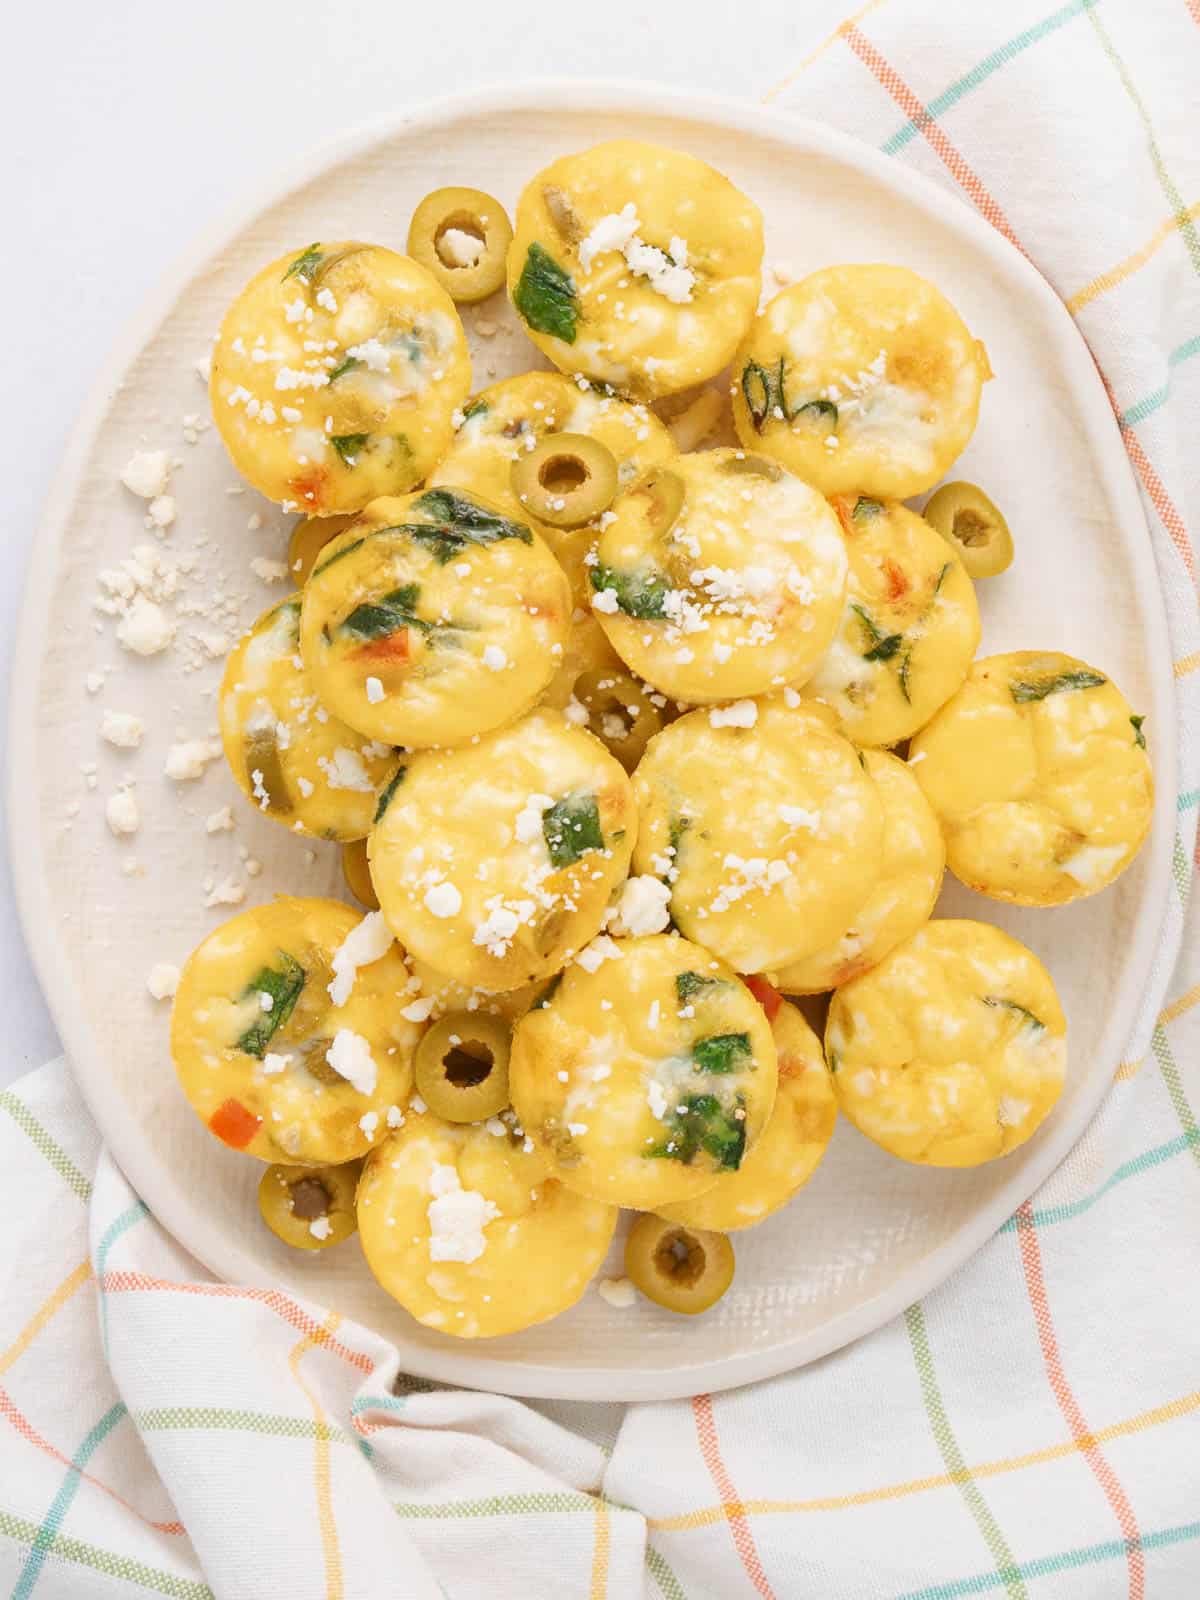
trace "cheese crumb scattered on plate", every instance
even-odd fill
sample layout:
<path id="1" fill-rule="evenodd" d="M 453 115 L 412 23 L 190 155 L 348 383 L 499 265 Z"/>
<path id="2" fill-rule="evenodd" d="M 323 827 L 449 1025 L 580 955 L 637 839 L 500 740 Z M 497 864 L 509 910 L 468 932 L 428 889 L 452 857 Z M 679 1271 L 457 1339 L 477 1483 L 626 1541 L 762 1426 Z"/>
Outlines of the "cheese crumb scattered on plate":
<path id="1" fill-rule="evenodd" d="M 200 778 L 204 773 L 208 764 L 219 757 L 223 751 L 220 741 L 215 739 L 197 739 L 178 742 L 169 748 L 164 765 L 165 776 L 177 781 L 187 781 Z"/>
<path id="2" fill-rule="evenodd" d="M 152 966 L 146 980 L 147 988 L 153 998 L 160 1000 L 172 997 L 176 992 L 180 976 L 180 969 L 173 964 L 161 962 Z"/>
<path id="3" fill-rule="evenodd" d="M 602 1278 L 597 1281 L 597 1292 L 606 1303 L 617 1309 L 627 1309 L 633 1306 L 637 1298 L 637 1292 L 631 1280 L 624 1277 L 617 1278 Z"/>
<path id="4" fill-rule="evenodd" d="M 171 468 L 169 456 L 165 450 L 135 452 L 120 473 L 120 480 L 125 487 L 141 498 L 152 501 L 163 494 L 168 486 Z"/>
<path id="5" fill-rule="evenodd" d="M 134 835 L 140 826 L 141 817 L 136 797 L 131 789 L 123 788 L 114 792 L 106 803 L 105 813 L 107 825 L 114 836 L 120 837 Z"/>
<path id="6" fill-rule="evenodd" d="M 101 737 L 107 742 L 117 748 L 130 749 L 136 748 L 140 745 L 144 731 L 144 724 L 141 718 L 131 713 L 105 709 L 101 725 Z"/>
<path id="7" fill-rule="evenodd" d="M 235 820 L 230 806 L 227 805 L 208 815 L 205 825 L 206 833 L 211 834 L 223 831 L 232 831 L 235 826 Z"/>

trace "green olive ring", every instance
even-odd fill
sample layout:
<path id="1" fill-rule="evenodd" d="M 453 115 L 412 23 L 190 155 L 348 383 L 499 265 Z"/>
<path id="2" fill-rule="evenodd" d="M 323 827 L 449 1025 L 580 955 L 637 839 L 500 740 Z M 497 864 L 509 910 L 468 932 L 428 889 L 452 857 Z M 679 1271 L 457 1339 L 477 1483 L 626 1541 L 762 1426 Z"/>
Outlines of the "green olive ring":
<path id="1" fill-rule="evenodd" d="M 457 1123 L 479 1122 L 496 1115 L 509 1104 L 508 1074 L 511 1028 L 501 1018 L 485 1013 L 452 1012 L 431 1026 L 421 1038 L 414 1061 L 415 1088 L 431 1111 L 445 1120 Z"/>
<path id="2" fill-rule="evenodd" d="M 610 507 L 618 486 L 617 460 L 607 447 L 587 435 L 562 432 L 547 435 L 530 451 L 523 451 L 511 464 L 511 483 L 515 495 L 534 517 L 556 528 L 576 528 L 594 520 Z"/>
<path id="3" fill-rule="evenodd" d="M 480 190 L 450 186 L 429 193 L 416 208 L 410 224 L 407 242 L 408 254 L 431 273 L 456 302 L 470 304 L 484 300 L 501 288 L 505 281 L 507 253 L 513 237 L 512 225 L 500 201 Z M 466 258 L 455 252 L 471 240 Z"/>
<path id="4" fill-rule="evenodd" d="M 945 484 L 934 493 L 923 510 L 922 516 L 956 551 L 969 575 L 974 579 L 997 575 L 1007 569 L 1013 559 L 1014 548 L 1011 533 L 1003 516 L 988 496 L 976 486 L 964 481 Z"/>
<path id="5" fill-rule="evenodd" d="M 360 904 L 373 911 L 379 910 L 380 903 L 371 878 L 367 853 L 367 844 L 365 838 L 345 843 L 342 847 L 342 868 L 344 881 L 348 890 Z"/>
<path id="6" fill-rule="evenodd" d="M 603 743 L 629 773 L 633 771 L 651 738 L 665 725 L 662 714 L 649 698 L 649 690 L 628 673 L 606 668 L 583 672 L 574 685 L 573 694 L 588 713 L 588 730 Z M 618 732 L 608 718 L 619 719 L 625 731 Z"/>
<path id="7" fill-rule="evenodd" d="M 297 587 L 303 587 L 324 547 L 356 519 L 354 515 L 337 515 L 328 517 L 311 517 L 300 520 L 293 528 L 289 539 L 288 556 L 289 572 Z"/>
<path id="8" fill-rule="evenodd" d="M 258 1206 L 264 1222 L 281 1241 L 295 1248 L 312 1251 L 321 1250 L 344 1240 L 357 1230 L 355 1197 L 361 1163 L 353 1162 L 340 1166 L 311 1168 L 278 1164 L 268 1166 L 258 1185 Z"/>
<path id="9" fill-rule="evenodd" d="M 640 509 L 645 518 L 648 533 L 651 538 L 663 538 L 668 534 L 681 513 L 686 495 L 684 481 L 678 474 L 665 467 L 653 468 L 627 490 L 622 497 L 622 507 L 632 504 Z"/>
<path id="10" fill-rule="evenodd" d="M 634 1222 L 626 1239 L 624 1258 L 625 1273 L 646 1297 L 666 1309 L 692 1316 L 706 1310 L 724 1295 L 733 1280 L 735 1263 L 733 1247 L 725 1234 L 687 1227 L 651 1214 L 643 1214 Z"/>

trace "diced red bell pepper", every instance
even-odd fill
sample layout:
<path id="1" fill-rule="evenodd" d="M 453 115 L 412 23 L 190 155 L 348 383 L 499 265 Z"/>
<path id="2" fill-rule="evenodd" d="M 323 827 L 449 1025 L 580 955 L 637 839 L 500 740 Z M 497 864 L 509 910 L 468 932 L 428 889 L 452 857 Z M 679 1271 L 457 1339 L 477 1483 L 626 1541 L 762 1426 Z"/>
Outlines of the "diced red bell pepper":
<path id="1" fill-rule="evenodd" d="M 263 1120 L 234 1098 L 229 1098 L 220 1105 L 209 1120 L 210 1130 L 226 1144 L 237 1150 L 244 1150 L 255 1136 Z"/>
<path id="2" fill-rule="evenodd" d="M 410 658 L 409 628 L 403 627 L 392 633 L 366 643 L 354 651 L 355 659 L 406 664 Z"/>
<path id="3" fill-rule="evenodd" d="M 888 597 L 891 601 L 895 601 L 907 594 L 911 586 L 908 576 L 890 557 L 883 563 L 888 582 Z"/>
<path id="4" fill-rule="evenodd" d="M 314 467 L 288 480 L 289 497 L 298 503 L 310 515 L 318 513 L 322 505 L 325 486 L 328 478 L 328 470 L 323 467 Z"/>
<path id="5" fill-rule="evenodd" d="M 746 985 L 762 1007 L 768 1022 L 773 1024 L 783 1003 L 783 996 L 763 976 L 757 975 L 744 978 Z"/>

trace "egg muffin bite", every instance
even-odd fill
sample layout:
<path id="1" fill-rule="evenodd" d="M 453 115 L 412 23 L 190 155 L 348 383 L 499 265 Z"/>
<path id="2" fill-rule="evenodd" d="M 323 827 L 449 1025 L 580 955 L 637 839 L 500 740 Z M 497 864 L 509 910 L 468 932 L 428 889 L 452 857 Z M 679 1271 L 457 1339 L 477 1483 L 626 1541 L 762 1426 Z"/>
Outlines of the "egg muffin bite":
<path id="1" fill-rule="evenodd" d="M 770 461 L 731 448 L 685 455 L 653 471 L 617 498 L 600 536 L 591 570 L 592 606 L 615 649 L 636 673 L 670 696 L 701 703 L 759 693 L 784 684 L 799 685 L 809 678 L 832 640 L 841 613 L 847 573 L 846 545 L 835 513 L 820 494 Z"/>
<path id="2" fill-rule="evenodd" d="M 552 1156 L 557 1173 L 569 1187 L 594 1199 L 647 1210 L 700 1195 L 727 1172 L 736 1172 L 755 1147 L 770 1117 L 776 1094 L 778 1052 L 762 1008 L 729 966 L 685 939 L 662 935 L 605 942 L 565 969 L 560 981 L 519 1021 L 513 1037 L 509 1069 L 513 1106 L 529 1138 Z"/>
<path id="3" fill-rule="evenodd" d="M 340 1165 L 360 1157 L 377 1142 L 411 1089 L 414 1053 L 422 1030 L 405 1015 L 411 998 L 409 973 L 379 913 L 364 917 L 336 900 L 280 896 L 269 904 L 244 911 L 217 928 L 188 956 L 180 980 L 171 1017 L 171 1053 L 184 1094 L 206 1127 L 227 1145 L 266 1162 L 305 1166 Z"/>
<path id="4" fill-rule="evenodd" d="M 963 687 L 911 742 L 910 763 L 945 832 L 949 868 L 967 886 L 996 899 L 1032 906 L 1059 905 L 1105 888 L 1131 863 L 1146 838 L 1152 820 L 1154 788 L 1142 722 L 1110 679 L 1080 660 L 1060 653 L 1021 651 L 979 659 Z"/>
<path id="5" fill-rule="evenodd" d="M 894 948 L 929 920 L 941 889 L 945 864 L 945 847 L 938 821 L 916 778 L 904 762 L 887 752 L 866 751 L 863 758 L 883 806 L 883 840 L 877 881 L 841 935 L 825 947 L 772 973 L 772 980 L 787 994 L 814 994 L 833 989 L 874 966 Z"/>
<path id="6" fill-rule="evenodd" d="M 964 682 L 980 638 L 980 620 L 973 582 L 945 541 L 918 516 L 897 502 L 880 502 L 864 496 L 836 497 L 833 503 L 844 528 L 850 563 L 845 604 L 834 640 L 806 684 L 804 692 L 833 706 L 848 736 L 861 746 L 891 746 L 915 733 Z"/>
<path id="7" fill-rule="evenodd" d="M 563 433 L 595 440 L 615 458 L 617 486 L 629 484 L 653 466 L 673 458 L 677 452 L 665 425 L 643 405 L 631 405 L 601 388 L 581 384 L 558 373 L 536 371 L 510 378 L 485 389 L 467 406 L 449 449 L 431 476 L 430 485 L 464 489 L 483 496 L 506 516 L 525 522 L 542 536 L 562 563 L 580 600 L 589 594 L 583 559 L 596 537 L 596 517 L 576 527 L 560 527 L 540 519 L 528 493 L 522 500 L 513 470 L 545 441 Z"/>
<path id="8" fill-rule="evenodd" d="M 671 916 L 685 936 L 702 942 L 741 972 L 768 972 L 804 958 L 840 937 L 879 879 L 883 833 L 883 806 L 874 782 L 855 748 L 833 727 L 831 714 L 788 693 L 688 713 L 653 738 L 634 776 L 640 822 L 633 870 L 659 877 L 671 886 Z"/>
<path id="9" fill-rule="evenodd" d="M 210 395 L 217 427 L 237 469 L 267 498 L 312 516 L 357 511 L 377 496 L 404 493 L 424 479 L 450 442 L 453 415 L 470 391 L 470 362 L 465 336 L 452 300 L 423 267 L 388 249 L 354 241 L 318 242 L 272 261 L 245 288 L 227 312 L 212 356 Z"/>
<path id="10" fill-rule="evenodd" d="M 630 778 L 601 744 L 553 711 L 542 708 L 517 723 L 454 751 L 423 752 L 413 756 L 372 831 L 368 847 L 372 878 L 387 921 L 417 958 L 468 988 L 505 992 L 550 975 L 599 932 L 611 896 L 626 877 L 638 826 Z"/>
<path id="11" fill-rule="evenodd" d="M 757 207 L 722 175 L 690 155 L 638 141 L 614 140 L 556 160 L 528 183 L 519 200 L 508 262 L 508 290 L 531 338 L 559 370 L 601 380 L 642 400 L 670 394 L 706 380 L 726 365 L 754 315 L 761 283 L 762 221 Z"/>
<path id="12" fill-rule="evenodd" d="M 380 1285 L 423 1325 L 465 1339 L 513 1333 L 557 1315 L 578 1300 L 609 1249 L 618 1215 L 617 1208 L 573 1193 L 553 1175 L 549 1159 L 526 1139 L 510 1112 L 481 1124 L 450 1124 L 428 1113 L 407 1112 L 403 1123 L 368 1158 L 358 1190 L 358 1230 L 368 1264 Z"/>
<path id="13" fill-rule="evenodd" d="M 972 337 L 956 310 L 932 284 L 907 268 L 878 263 L 826 267 L 784 290 L 761 311 L 733 360 L 734 423 L 745 446 L 772 456 L 826 494 L 857 492 L 901 500 L 931 487 L 963 451 L 975 428 L 983 383 L 992 375 L 984 346 Z"/>
<path id="14" fill-rule="evenodd" d="M 300 649 L 318 695 L 330 710 L 371 738 L 405 746 L 456 745 L 516 717 L 533 705 L 552 678 L 565 644 L 571 608 L 568 580 L 542 541 L 527 527 L 461 490 L 433 489 L 411 496 L 375 500 L 356 521 L 325 548 L 304 589 Z"/>
<path id="15" fill-rule="evenodd" d="M 716 1184 L 695 1198 L 656 1208 L 659 1215 L 687 1226 L 726 1233 L 755 1225 L 782 1207 L 812 1177 L 825 1152 L 837 1121 L 837 1103 L 820 1041 L 797 1008 L 764 985 L 759 997 L 770 1023 L 778 1055 L 778 1090 L 773 1111 L 758 1141 L 737 1170 L 721 1174 Z"/>
<path id="16" fill-rule="evenodd" d="M 831 1003 L 825 1036 L 826 1054 L 840 1107 L 865 1136 L 910 1163 L 949 1167 L 971 1167 L 1009 1153 L 1032 1135 L 1060 1097 L 1066 1067 L 1066 1023 L 1051 977 L 1033 953 L 997 927 L 969 920 L 938 920 L 928 924 L 867 973 L 838 989 Z"/>
<path id="17" fill-rule="evenodd" d="M 299 652 L 301 597 L 293 596 L 266 611 L 228 655 L 218 700 L 219 719 L 224 752 L 236 783 L 264 814 L 295 831 L 340 842 L 366 838 L 380 795 L 398 764 L 392 745 L 367 739 L 321 707 Z"/>

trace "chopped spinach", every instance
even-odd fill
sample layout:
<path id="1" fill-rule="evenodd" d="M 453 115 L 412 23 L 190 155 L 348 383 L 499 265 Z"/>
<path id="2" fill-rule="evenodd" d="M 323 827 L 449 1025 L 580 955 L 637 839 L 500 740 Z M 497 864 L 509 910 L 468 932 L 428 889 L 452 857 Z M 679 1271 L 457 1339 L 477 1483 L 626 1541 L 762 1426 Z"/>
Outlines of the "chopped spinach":
<path id="1" fill-rule="evenodd" d="M 397 769 L 380 792 L 372 823 L 377 824 L 381 821 L 387 810 L 396 791 L 403 781 L 406 775 L 407 768 L 402 764 Z"/>
<path id="2" fill-rule="evenodd" d="M 667 1139 L 647 1151 L 648 1158 L 673 1159 L 689 1165 L 701 1150 L 713 1157 L 723 1169 L 736 1170 L 741 1164 L 746 1144 L 744 1099 L 740 1094 L 732 1111 L 726 1109 L 714 1094 L 697 1094 L 683 1097 L 670 1113 Z"/>
<path id="3" fill-rule="evenodd" d="M 1045 1032 L 1046 1024 L 1031 1011 L 1027 1008 L 1012 1000 L 1005 997 L 988 995 L 980 997 L 984 1004 L 990 1007 L 1009 1011 L 1019 1016 L 1037 1032 Z"/>
<path id="4" fill-rule="evenodd" d="M 316 565 L 310 574 L 310 578 L 314 578 L 345 557 L 360 549 L 366 540 L 364 536 L 350 542 Z"/>
<path id="5" fill-rule="evenodd" d="M 371 436 L 369 433 L 352 433 L 330 437 L 329 441 L 345 464 L 351 467 L 355 465 L 357 457 L 367 444 Z"/>
<path id="6" fill-rule="evenodd" d="M 862 606 L 852 602 L 850 607 L 859 617 L 867 631 L 870 647 L 863 654 L 863 659 L 869 661 L 887 661 L 892 659 L 900 649 L 904 637 L 902 633 L 884 634 Z"/>
<path id="7" fill-rule="evenodd" d="M 487 415 L 489 410 L 488 403 L 480 397 L 468 402 L 462 413 L 462 419 L 464 423 L 477 415 Z"/>
<path id="8" fill-rule="evenodd" d="M 898 674 L 898 682 L 901 693 L 905 701 L 911 704 L 910 683 L 910 676 L 912 648 L 910 647 L 901 658 Z"/>
<path id="9" fill-rule="evenodd" d="M 364 364 L 359 358 L 348 355 L 334 368 L 330 372 L 328 378 L 328 384 L 332 384 L 342 377 L 358 369 Z"/>
<path id="10" fill-rule="evenodd" d="M 697 972 L 689 970 L 676 975 L 675 984 L 678 1001 L 681 1006 L 687 1004 L 697 995 L 705 990 L 724 986 L 724 980 L 705 977 Z"/>
<path id="11" fill-rule="evenodd" d="M 1129 720 L 1134 730 L 1134 739 L 1135 745 L 1143 750 L 1147 748 L 1147 742 L 1143 730 L 1143 726 L 1145 719 L 1145 715 L 1132 715 Z"/>
<path id="12" fill-rule="evenodd" d="M 1046 677 L 1013 681 L 1009 686 L 1014 703 L 1024 703 L 1040 701 L 1052 694 L 1101 686 L 1107 681 L 1104 676 L 1089 669 L 1069 671 Z"/>
<path id="13" fill-rule="evenodd" d="M 597 798 L 594 792 L 565 796 L 543 813 L 543 832 L 552 864 L 557 868 L 573 865 L 588 850 L 603 850 L 605 846 L 600 824 Z"/>
<path id="14" fill-rule="evenodd" d="M 291 263 L 285 272 L 281 281 L 285 282 L 295 276 L 308 284 L 312 283 L 324 258 L 324 254 L 318 241 L 309 246 L 296 258 Z"/>
<path id="15" fill-rule="evenodd" d="M 434 625 L 416 616 L 411 609 L 399 603 L 392 603 L 391 596 L 387 596 L 380 602 L 364 602 L 353 608 L 339 626 L 339 632 L 351 634 L 359 638 L 368 640 L 384 638 L 410 627 L 422 633 L 430 632 Z M 411 585 L 392 593 L 404 596 L 417 586 Z"/>
<path id="16" fill-rule="evenodd" d="M 526 525 L 506 518 L 465 496 L 443 489 L 434 489 L 421 494 L 413 508 L 433 519 L 427 523 L 407 523 L 380 532 L 400 531 L 431 547 L 439 565 L 445 565 L 459 556 L 468 545 L 486 546 L 512 537 L 526 544 L 532 544 L 532 534 Z"/>
<path id="17" fill-rule="evenodd" d="M 666 616 L 665 599 L 670 587 L 665 577 L 657 573 L 625 573 L 598 563 L 590 569 L 591 586 L 597 592 L 611 591 L 615 595 L 618 607 L 626 615 L 642 620 L 661 619 Z"/>
<path id="18" fill-rule="evenodd" d="M 851 514 L 852 520 L 856 521 L 869 520 L 882 513 L 883 507 L 881 502 L 864 496 L 859 496 L 856 501 Z"/>
<path id="19" fill-rule="evenodd" d="M 575 342 L 579 317 L 579 303 L 573 279 L 537 241 L 531 244 L 513 296 L 514 305 L 528 326 L 571 345 Z"/>
<path id="20" fill-rule="evenodd" d="M 244 1001 L 253 996 L 269 996 L 271 1003 L 270 1009 L 263 1011 L 237 1041 L 238 1049 L 261 1060 L 274 1034 L 289 1020 L 305 984 L 306 974 L 299 962 L 285 952 L 279 950 L 280 968 L 265 966 L 252 978 L 239 998 Z"/>
<path id="21" fill-rule="evenodd" d="M 710 1036 L 696 1041 L 692 1049 L 692 1059 L 697 1070 L 707 1073 L 725 1075 L 739 1070 L 752 1056 L 749 1034 L 744 1032 Z"/>

